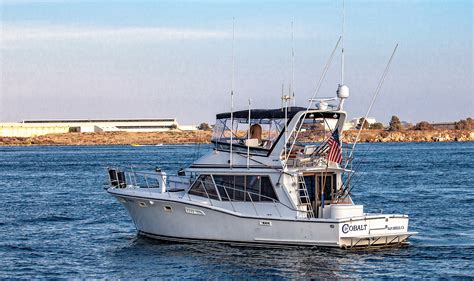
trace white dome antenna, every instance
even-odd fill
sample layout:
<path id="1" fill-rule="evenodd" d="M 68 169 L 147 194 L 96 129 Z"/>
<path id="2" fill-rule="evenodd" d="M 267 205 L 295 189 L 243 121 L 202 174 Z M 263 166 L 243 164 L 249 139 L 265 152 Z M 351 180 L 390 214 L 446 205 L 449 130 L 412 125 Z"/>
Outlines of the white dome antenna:
<path id="1" fill-rule="evenodd" d="M 344 100 L 348 98 L 349 96 L 349 90 L 348 86 L 344 85 L 339 85 L 337 91 L 337 96 L 340 100 L 339 106 L 339 110 L 343 110 L 343 108 Z"/>

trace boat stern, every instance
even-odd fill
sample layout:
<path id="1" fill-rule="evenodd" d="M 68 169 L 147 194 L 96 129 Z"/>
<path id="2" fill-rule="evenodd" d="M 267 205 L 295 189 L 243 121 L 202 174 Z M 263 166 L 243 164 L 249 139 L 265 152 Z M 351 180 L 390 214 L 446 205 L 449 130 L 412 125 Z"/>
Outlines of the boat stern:
<path id="1" fill-rule="evenodd" d="M 346 219 L 341 221 L 339 224 L 339 245 L 343 248 L 359 248 L 384 247 L 403 246 L 408 244 L 408 238 L 418 233 L 408 231 L 408 226 L 409 218 L 407 215 L 383 214 L 367 214 L 362 217 Z"/>

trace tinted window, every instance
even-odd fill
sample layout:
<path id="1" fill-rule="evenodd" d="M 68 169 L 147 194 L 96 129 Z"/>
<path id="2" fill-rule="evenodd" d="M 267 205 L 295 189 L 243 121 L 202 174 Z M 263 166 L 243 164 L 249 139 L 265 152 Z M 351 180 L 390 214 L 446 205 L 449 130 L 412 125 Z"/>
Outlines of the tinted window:
<path id="1" fill-rule="evenodd" d="M 271 199 L 277 199 L 274 189 L 269 178 L 270 177 L 262 177 L 261 180 L 261 195 L 266 196 L 261 198 L 261 201 L 271 201 Z"/>
<path id="2" fill-rule="evenodd" d="M 233 176 L 213 175 L 214 179 L 222 199 L 227 201 L 229 198 L 233 201 L 252 201 L 256 202 L 263 201 L 272 201 L 272 199 L 277 200 L 275 192 L 270 180 L 268 176 Z"/>
<path id="3" fill-rule="evenodd" d="M 207 175 L 201 175 L 195 182 L 189 191 L 189 194 L 194 195 L 195 195 L 218 200 L 218 195 L 213 182 L 211 176 Z"/>

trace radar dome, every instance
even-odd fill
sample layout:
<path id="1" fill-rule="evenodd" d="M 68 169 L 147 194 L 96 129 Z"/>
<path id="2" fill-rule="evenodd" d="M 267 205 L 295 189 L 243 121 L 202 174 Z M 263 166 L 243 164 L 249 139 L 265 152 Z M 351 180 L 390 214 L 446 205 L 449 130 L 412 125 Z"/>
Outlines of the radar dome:
<path id="1" fill-rule="evenodd" d="M 348 98 L 349 96 L 349 88 L 345 85 L 339 85 L 337 92 L 337 94 L 338 98 L 343 99 Z"/>

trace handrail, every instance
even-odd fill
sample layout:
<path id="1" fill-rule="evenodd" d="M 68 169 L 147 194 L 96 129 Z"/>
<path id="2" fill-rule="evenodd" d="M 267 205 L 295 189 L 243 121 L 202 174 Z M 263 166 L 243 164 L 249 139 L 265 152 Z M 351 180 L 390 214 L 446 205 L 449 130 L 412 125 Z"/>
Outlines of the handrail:
<path id="1" fill-rule="evenodd" d="M 252 198 L 251 195 L 253 195 L 261 197 L 268 199 L 268 201 L 258 201 L 265 203 L 265 202 L 272 203 L 273 203 L 280 217 L 282 217 L 281 213 L 277 206 L 279 204 L 283 206 L 292 211 L 302 212 L 304 213 L 308 213 L 309 211 L 302 210 L 296 209 L 270 197 L 260 194 L 249 191 L 246 190 L 246 191 L 227 186 L 220 184 L 216 184 L 206 181 L 204 181 L 200 180 L 200 181 L 203 185 L 203 186 L 206 191 L 206 195 L 208 195 L 206 185 L 203 183 L 209 183 L 215 186 L 218 193 L 217 187 L 223 187 L 228 199 L 229 200 L 222 200 L 224 203 L 224 201 L 228 201 L 230 202 L 233 209 L 235 212 L 235 208 L 232 203 L 233 202 L 246 202 L 244 201 L 239 201 L 231 198 L 228 193 L 227 189 L 244 193 L 244 194 L 247 193 L 254 208 L 256 209 L 255 203 Z M 186 193 L 189 197 L 189 188 Z M 258 212 L 255 209 L 256 213 L 258 216 Z M 208 196 L 208 200 L 212 200 L 209 198 Z"/>
<path id="2" fill-rule="evenodd" d="M 211 198 L 207 189 L 206 184 L 210 184 L 210 185 L 215 187 L 217 193 L 219 194 L 219 187 L 223 188 L 226 196 L 225 199 L 223 194 L 220 195 L 220 199 L 216 199 L 223 202 L 228 201 L 231 206 L 233 211 L 236 212 L 236 209 L 233 202 L 242 202 L 234 199 L 229 195 L 229 190 L 236 191 L 240 192 L 244 194 L 244 201 L 250 201 L 257 216 L 259 216 L 257 206 L 254 204 L 257 203 L 253 200 L 252 196 L 256 196 L 261 199 L 257 202 L 272 203 L 276 210 L 276 211 L 281 218 L 282 215 L 278 205 L 281 205 L 288 209 L 292 211 L 301 212 L 307 213 L 307 211 L 296 209 L 282 202 L 268 196 L 250 191 L 246 190 L 243 190 L 220 184 L 217 184 L 212 181 L 207 181 L 199 180 L 203 187 L 206 193 L 202 196 L 208 200 L 210 205 L 213 206 L 212 200 L 217 200 L 212 198 Z M 129 175 L 128 176 L 132 185 L 126 185 L 135 188 L 145 188 L 145 187 L 138 184 L 137 178 L 143 177 L 145 181 L 146 188 L 155 188 L 159 188 L 159 185 L 154 186 L 149 183 L 147 177 L 158 179 L 160 175 L 156 173 L 134 171 L 132 167 L 132 171 L 119 170 Z M 192 201 L 189 192 L 192 185 L 190 181 L 189 182 L 188 188 L 182 198 L 187 195 L 189 201 Z M 113 186 L 110 180 L 109 178 L 109 186 Z M 165 191 L 170 195 L 170 190 Z M 249 200 L 246 199 L 248 195 Z"/>

